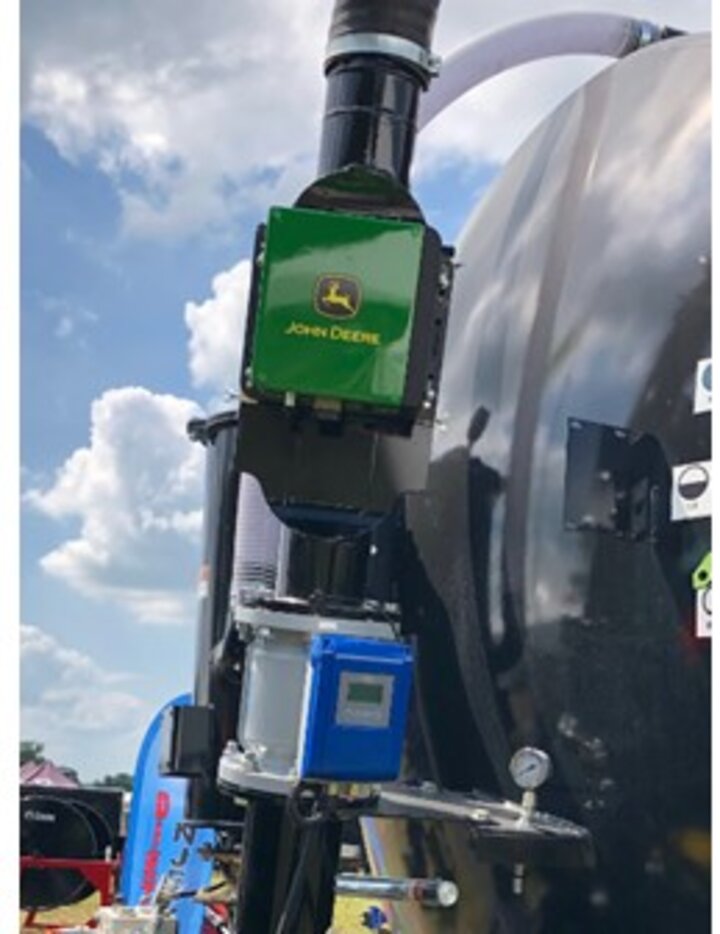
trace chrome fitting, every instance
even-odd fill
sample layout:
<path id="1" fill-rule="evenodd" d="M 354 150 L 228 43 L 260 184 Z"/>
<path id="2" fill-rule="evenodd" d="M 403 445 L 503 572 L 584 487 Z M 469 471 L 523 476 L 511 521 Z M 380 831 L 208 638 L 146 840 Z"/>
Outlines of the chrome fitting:
<path id="1" fill-rule="evenodd" d="M 661 27 L 649 21 L 642 20 L 635 21 L 633 48 L 629 51 L 635 51 L 662 40 L 663 36 L 663 31 Z"/>

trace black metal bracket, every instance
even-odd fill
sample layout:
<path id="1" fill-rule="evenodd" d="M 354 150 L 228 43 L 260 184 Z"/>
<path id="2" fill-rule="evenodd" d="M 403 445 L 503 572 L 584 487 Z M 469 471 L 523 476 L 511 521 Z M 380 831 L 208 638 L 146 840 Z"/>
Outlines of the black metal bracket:
<path id="1" fill-rule="evenodd" d="M 477 792 L 470 795 L 446 790 L 429 783 L 420 786 L 400 783 L 383 786 L 378 793 L 365 798 L 323 797 L 324 792 L 311 783 L 298 787 L 292 799 L 302 806 L 303 798 L 312 801 L 314 786 L 318 792 L 310 816 L 303 819 L 310 824 L 320 822 L 324 819 L 344 821 L 362 817 L 430 821 L 451 821 L 465 824 L 469 827 L 476 852 L 487 862 L 512 865 L 517 863 L 572 868 L 586 868 L 594 865 L 594 850 L 590 833 L 586 828 L 566 820 L 536 810 L 528 811 L 518 803 Z"/>
<path id="2" fill-rule="evenodd" d="M 567 437 L 564 512 L 565 529 L 572 531 L 600 531 L 634 541 L 655 541 L 669 520 L 671 473 L 658 439 L 646 434 L 634 434 L 626 429 L 573 418 L 569 420 Z"/>
<path id="3" fill-rule="evenodd" d="M 422 490 L 426 484 L 432 431 L 428 426 L 416 425 L 410 437 L 381 435 L 351 421 L 342 426 L 342 441 L 316 421 L 293 422 L 292 416 L 274 407 L 245 404 L 241 405 L 240 459 L 241 469 L 258 477 L 268 502 L 274 505 L 312 504 L 379 515 L 389 513 L 402 493 Z"/>
<path id="4" fill-rule="evenodd" d="M 162 722 L 161 753 L 159 768 L 160 774 L 187 777 L 207 777 L 211 774 L 210 767 L 214 747 L 215 727 L 213 708 L 209 706 L 188 705 L 171 707 L 165 714 Z"/>

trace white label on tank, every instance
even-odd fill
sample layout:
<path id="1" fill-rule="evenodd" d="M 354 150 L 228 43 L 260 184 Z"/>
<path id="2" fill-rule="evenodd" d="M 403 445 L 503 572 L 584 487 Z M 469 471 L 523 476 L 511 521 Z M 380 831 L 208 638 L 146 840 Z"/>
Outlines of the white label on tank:
<path id="1" fill-rule="evenodd" d="M 712 606 L 712 586 L 708 588 L 696 591 L 696 634 L 698 638 L 711 638 Z"/>
<path id="2" fill-rule="evenodd" d="M 671 510 L 671 521 L 678 521 L 705 518 L 711 516 L 711 461 L 706 461 L 680 465 L 673 467 L 673 480 Z"/>
<path id="3" fill-rule="evenodd" d="M 708 358 L 699 361 L 697 365 L 695 385 L 694 414 L 700 414 L 711 411 L 712 405 L 712 360 Z"/>

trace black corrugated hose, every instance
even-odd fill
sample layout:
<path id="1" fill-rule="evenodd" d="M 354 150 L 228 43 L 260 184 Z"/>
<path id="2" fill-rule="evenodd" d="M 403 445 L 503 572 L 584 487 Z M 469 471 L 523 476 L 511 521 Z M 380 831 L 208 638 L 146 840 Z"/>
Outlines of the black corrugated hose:
<path id="1" fill-rule="evenodd" d="M 329 35 L 330 40 L 353 33 L 375 33 L 396 35 L 429 49 L 437 11 L 440 0 L 336 0 Z"/>

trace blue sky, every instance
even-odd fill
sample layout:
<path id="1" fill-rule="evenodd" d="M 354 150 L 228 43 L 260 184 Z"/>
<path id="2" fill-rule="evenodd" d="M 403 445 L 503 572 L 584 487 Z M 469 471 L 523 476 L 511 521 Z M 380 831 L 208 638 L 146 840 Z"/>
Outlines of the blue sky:
<path id="1" fill-rule="evenodd" d="M 225 389 L 234 386 L 252 234 L 270 204 L 289 202 L 312 177 L 323 87 L 320 64 L 330 0 L 274 0 L 262 5 L 206 3 L 201 14 L 176 0 L 106 2 L 24 0 L 22 25 L 21 428 L 22 540 L 21 588 L 22 736 L 44 742 L 49 757 L 76 768 L 87 781 L 114 770 L 131 770 L 142 732 L 158 705 L 191 687 L 202 493 L 202 456 L 183 436 L 188 416 L 217 407 Z M 439 119 L 419 143 L 415 191 L 430 220 L 450 242 L 502 163 L 542 115 L 603 63 L 572 61 L 538 64 L 493 82 Z M 586 7 L 588 3 L 478 3 L 458 0 L 441 8 L 436 47 L 445 53 L 474 34 L 528 16 Z M 697 29 L 710 27 L 709 1 L 591 4 Z"/>

